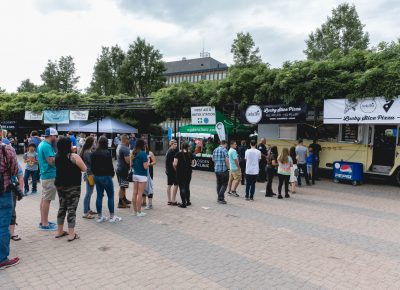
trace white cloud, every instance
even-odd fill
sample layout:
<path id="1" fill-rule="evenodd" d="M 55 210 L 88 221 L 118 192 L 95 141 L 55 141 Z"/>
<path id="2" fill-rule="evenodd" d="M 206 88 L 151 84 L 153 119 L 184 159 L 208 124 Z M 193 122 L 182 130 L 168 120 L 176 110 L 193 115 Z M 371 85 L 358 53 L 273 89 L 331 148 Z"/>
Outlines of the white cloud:
<path id="1" fill-rule="evenodd" d="M 183 57 L 198 57 L 204 40 L 206 50 L 222 62 L 231 63 L 230 46 L 236 32 L 243 31 L 251 32 L 265 60 L 278 67 L 283 61 L 303 58 L 304 41 L 309 33 L 325 21 L 331 10 L 342 1 L 337 0 L 317 1 L 296 1 L 292 0 L 274 1 L 255 0 L 250 2 L 239 0 L 200 1 L 195 3 L 176 0 L 163 1 L 83 0 L 21 0 L 17 1 L 0 1 L 0 33 L 2 40 L 0 47 L 0 86 L 14 92 L 22 79 L 30 78 L 34 83 L 41 83 L 40 75 L 49 59 L 57 59 L 63 55 L 70 55 L 74 57 L 80 81 L 79 88 L 83 89 L 88 86 L 96 58 L 102 47 L 118 44 L 124 49 L 139 36 L 143 37 L 162 52 L 166 60 L 179 59 Z M 397 28 L 400 24 L 400 4 L 393 0 L 377 0 L 373 2 L 365 0 L 355 1 L 362 22 L 366 24 L 366 30 L 370 32 L 371 44 L 375 45 L 380 41 L 390 41 L 399 38 Z"/>

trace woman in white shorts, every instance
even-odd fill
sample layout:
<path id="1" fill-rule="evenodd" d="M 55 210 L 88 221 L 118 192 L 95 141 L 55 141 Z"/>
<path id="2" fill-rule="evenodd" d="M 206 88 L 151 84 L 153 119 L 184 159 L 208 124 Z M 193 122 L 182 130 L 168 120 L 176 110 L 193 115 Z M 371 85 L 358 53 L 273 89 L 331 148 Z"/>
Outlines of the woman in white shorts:
<path id="1" fill-rule="evenodd" d="M 141 211 L 142 203 L 142 197 L 147 182 L 148 176 L 148 171 L 149 165 L 148 156 L 145 150 L 145 144 L 143 140 L 139 139 L 136 143 L 135 147 L 131 155 L 131 165 L 133 170 L 133 174 L 132 179 L 134 183 L 133 190 L 133 195 L 132 199 L 134 214 L 139 217 L 142 217 L 146 215 L 145 213 Z"/>

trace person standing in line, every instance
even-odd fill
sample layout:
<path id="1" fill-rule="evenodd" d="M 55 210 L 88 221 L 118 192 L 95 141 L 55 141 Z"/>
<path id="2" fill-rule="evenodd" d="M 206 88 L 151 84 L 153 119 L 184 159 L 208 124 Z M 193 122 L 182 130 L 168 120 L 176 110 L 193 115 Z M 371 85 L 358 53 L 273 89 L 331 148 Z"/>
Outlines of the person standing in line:
<path id="1" fill-rule="evenodd" d="M 116 150 L 117 162 L 117 167 L 116 172 L 119 185 L 119 199 L 118 208 L 130 208 L 131 201 L 126 198 L 126 191 L 129 187 L 128 174 L 129 176 L 130 159 L 129 140 L 127 134 L 122 134 L 120 144 L 118 145 Z"/>
<path id="2" fill-rule="evenodd" d="M 293 168 L 293 163 L 291 157 L 289 156 L 289 152 L 288 148 L 283 148 L 281 153 L 278 158 L 278 175 L 279 179 L 278 192 L 278 199 L 282 199 L 283 198 L 281 193 L 283 184 L 284 184 L 285 188 L 285 198 L 290 198 L 290 196 L 288 192 L 289 182 L 291 171 L 292 166 Z"/>
<path id="3" fill-rule="evenodd" d="M 98 216 L 96 222 L 100 223 L 109 220 L 110 223 L 120 222 L 122 218 L 115 215 L 114 210 L 114 191 L 113 178 L 115 174 L 112 157 L 108 149 L 108 140 L 105 136 L 101 136 L 98 141 L 97 147 L 96 151 L 92 153 L 91 158 L 91 169 L 94 175 L 95 184 L 97 193 L 96 204 L 96 208 Z M 108 207 L 110 214 L 110 219 L 102 214 L 102 205 L 104 192 L 105 190 L 107 195 L 108 201 Z"/>
<path id="4" fill-rule="evenodd" d="M 261 154 L 260 150 L 256 149 L 256 144 L 257 146 L 256 140 L 251 140 L 250 144 L 251 148 L 247 150 L 245 154 L 246 164 L 246 193 L 245 197 L 247 201 L 249 200 L 254 201 L 255 186 L 257 181 L 258 173 L 259 175 L 260 170 L 259 166 L 261 158 Z"/>
<path id="5" fill-rule="evenodd" d="M 154 178 L 154 166 L 156 163 L 156 159 L 154 153 L 151 151 L 150 150 L 148 145 L 145 145 L 145 149 L 147 156 L 148 154 L 149 162 L 149 166 L 148 170 L 149 174 L 148 178 L 148 185 L 147 183 L 146 187 L 149 187 L 149 182 L 153 183 L 152 182 Z M 148 196 L 144 195 L 144 202 L 141 204 L 144 205 L 146 210 L 154 209 L 153 208 L 152 202 L 153 198 L 153 192 L 149 193 L 148 192 Z M 147 204 L 146 202 L 146 196 L 148 200 Z M 150 178 L 151 180 L 150 182 L 149 180 Z"/>
<path id="6" fill-rule="evenodd" d="M 90 209 L 90 205 L 91 197 L 93 193 L 95 184 L 94 177 L 93 173 L 91 169 L 91 157 L 92 153 L 95 149 L 93 147 L 95 139 L 90 135 L 85 141 L 80 152 L 80 157 L 84 162 L 87 168 L 86 173 L 84 173 L 83 179 L 86 184 L 86 191 L 84 199 L 83 210 L 84 213 L 82 217 L 88 219 L 94 219 L 96 213 Z"/>
<path id="7" fill-rule="evenodd" d="M 277 194 L 273 193 L 272 186 L 273 179 L 276 174 L 276 169 L 278 164 L 277 160 L 278 154 L 277 146 L 272 146 L 269 151 L 267 157 L 266 171 L 267 175 L 267 181 L 266 192 L 265 196 L 267 197 L 271 197 Z"/>
<path id="8" fill-rule="evenodd" d="M 204 152 L 208 155 L 212 155 L 213 151 L 215 148 L 213 140 L 211 137 L 209 137 L 206 144 L 205 143 L 206 152 Z"/>
<path id="9" fill-rule="evenodd" d="M 306 163 L 307 153 L 307 146 L 306 148 L 303 144 L 303 140 L 301 139 L 298 140 L 298 145 L 297 145 L 295 150 L 297 157 L 297 164 L 299 171 L 298 180 L 298 184 L 299 188 L 302 184 L 301 179 L 301 172 L 303 172 L 306 182 L 307 185 L 310 185 L 309 177 L 308 176 Z"/>
<path id="10" fill-rule="evenodd" d="M 231 196 L 239 197 L 239 195 L 236 191 L 236 190 L 240 183 L 242 174 L 241 171 L 239 164 L 239 160 L 237 150 L 237 145 L 236 141 L 231 141 L 230 144 L 230 148 L 228 152 L 229 162 L 230 171 L 228 185 L 228 194 L 233 195 Z"/>
<path id="11" fill-rule="evenodd" d="M 268 151 L 266 144 L 266 140 L 265 138 L 261 138 L 260 142 L 257 147 L 261 154 L 261 159 L 259 163 L 259 166 L 260 172 L 258 176 L 258 182 L 260 182 L 264 183 L 266 180 L 266 172 L 265 170 Z"/>
<path id="12" fill-rule="evenodd" d="M 29 143 L 32 143 L 36 145 L 36 149 L 35 147 L 36 153 L 38 150 L 39 144 L 43 141 L 40 139 L 38 131 L 35 130 L 31 132 L 31 137 Z"/>
<path id="13" fill-rule="evenodd" d="M 191 205 L 190 198 L 190 184 L 192 176 L 192 172 L 193 154 L 189 152 L 190 148 L 188 143 L 183 143 L 181 151 L 176 154 L 174 158 L 173 166 L 176 171 L 177 179 L 179 186 L 180 193 L 181 199 L 181 204 L 178 206 L 181 208 L 185 208 Z"/>
<path id="14" fill-rule="evenodd" d="M 307 168 L 307 172 L 309 180 L 311 180 L 312 184 L 315 185 L 314 167 L 314 166 L 316 162 L 316 158 L 312 147 L 308 147 L 309 153 L 306 159 Z"/>
<path id="15" fill-rule="evenodd" d="M 241 171 L 241 184 L 244 185 L 245 185 L 245 174 L 246 164 L 245 153 L 247 149 L 246 141 L 242 139 L 241 144 L 239 147 L 239 163 Z"/>
<path id="16" fill-rule="evenodd" d="M 68 236 L 68 243 L 81 237 L 75 232 L 76 216 L 76 210 L 79 202 L 81 190 L 81 180 L 82 176 L 81 172 L 86 172 L 87 168 L 80 156 L 72 152 L 73 148 L 71 139 L 67 137 L 60 137 L 57 143 L 57 153 L 55 158 L 56 174 L 55 185 L 56 185 L 59 198 L 59 208 L 57 218 L 57 233 L 55 237 L 58 238 Z M 67 215 L 68 232 L 64 231 L 64 222 Z"/>
<path id="17" fill-rule="evenodd" d="M 77 140 L 73 132 L 71 131 L 69 131 L 67 135 L 67 137 L 71 139 L 72 145 L 72 151 L 73 153 L 77 153 Z"/>
<path id="18" fill-rule="evenodd" d="M 177 152 L 177 141 L 173 139 L 170 142 L 170 147 L 166 154 L 165 161 L 165 170 L 167 177 L 167 191 L 168 205 L 170 205 L 175 206 L 179 204 L 176 201 L 176 197 L 178 189 L 178 183 L 176 179 L 176 174 L 173 165 L 174 158 Z"/>
<path id="19" fill-rule="evenodd" d="M 82 132 L 79 136 L 78 141 L 78 153 L 79 155 L 86 141 L 86 135 L 83 133 Z"/>
<path id="20" fill-rule="evenodd" d="M 229 161 L 228 154 L 226 148 L 228 143 L 224 140 L 221 139 L 220 146 L 216 148 L 213 152 L 212 159 L 214 163 L 214 170 L 216 175 L 217 183 L 217 192 L 218 198 L 217 202 L 220 204 L 226 204 L 225 195 L 225 191 L 226 191 L 229 179 Z"/>
<path id="21" fill-rule="evenodd" d="M 24 179 L 24 191 L 25 195 L 29 193 L 29 178 L 32 177 L 32 194 L 36 194 L 37 192 L 37 180 L 39 176 L 38 175 L 38 155 L 36 151 L 36 144 L 32 143 L 28 145 L 28 150 L 23 156 L 24 163 L 26 164 L 25 168 Z"/>
<path id="22" fill-rule="evenodd" d="M 16 257 L 9 259 L 10 249 L 10 234 L 9 227 L 13 211 L 13 195 L 9 187 L 12 176 L 16 176 L 18 172 L 17 157 L 15 151 L 10 145 L 4 145 L 1 141 L 3 138 L 3 131 L 0 125 L 0 178 L 2 181 L 0 191 L 0 270 L 17 265 L 20 259 Z"/>
<path id="23" fill-rule="evenodd" d="M 317 139 L 314 139 L 312 144 L 310 144 L 310 146 L 313 150 L 313 152 L 315 155 L 315 162 L 313 165 L 313 172 L 314 180 L 320 180 L 319 172 L 320 160 L 320 153 L 322 149 L 321 145 L 316 142 L 318 142 Z"/>
<path id="24" fill-rule="evenodd" d="M 132 133 L 130 138 L 129 139 L 129 147 L 131 153 L 134 149 L 136 144 L 136 138 L 134 133 Z"/>
<path id="25" fill-rule="evenodd" d="M 133 175 L 132 177 L 134 184 L 132 200 L 134 215 L 139 217 L 143 217 L 147 214 L 141 211 L 142 203 L 142 198 L 146 185 L 148 178 L 149 159 L 145 151 L 145 144 L 144 140 L 140 139 L 136 142 L 135 148 L 131 155 L 131 162 L 133 171 Z"/>
<path id="26" fill-rule="evenodd" d="M 115 137 L 113 142 L 115 147 L 119 147 L 117 146 L 119 145 L 121 141 L 120 134 L 116 134 L 118 135 Z"/>
<path id="27" fill-rule="evenodd" d="M 293 164 L 291 171 L 290 180 L 289 180 L 291 187 L 291 191 L 294 195 L 296 192 L 297 179 L 299 172 L 297 165 L 297 161 L 296 156 L 295 147 L 291 147 L 289 151 L 289 154 L 292 160 Z"/>
<path id="28" fill-rule="evenodd" d="M 38 150 L 38 155 L 40 172 L 40 176 L 42 187 L 42 197 L 40 205 L 41 217 L 41 221 L 39 225 L 39 229 L 46 231 L 55 231 L 56 227 L 55 223 L 49 221 L 48 218 L 50 205 L 51 201 L 55 200 L 57 189 L 56 191 L 55 180 L 56 176 L 55 157 L 54 144 L 56 143 L 58 134 L 57 130 L 53 128 L 47 128 L 44 135 L 46 139 L 40 143 Z"/>

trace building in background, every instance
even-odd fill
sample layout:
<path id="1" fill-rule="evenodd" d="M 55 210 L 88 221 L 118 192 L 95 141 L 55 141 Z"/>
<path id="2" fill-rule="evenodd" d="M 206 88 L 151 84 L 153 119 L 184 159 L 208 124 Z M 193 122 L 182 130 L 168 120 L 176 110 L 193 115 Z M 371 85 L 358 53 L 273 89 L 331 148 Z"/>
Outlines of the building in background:
<path id="1" fill-rule="evenodd" d="M 166 62 L 165 65 L 167 69 L 164 75 L 166 77 L 166 81 L 167 85 L 180 83 L 186 81 L 193 83 L 198 82 L 202 80 L 222 80 L 227 76 L 228 68 L 226 64 L 222 63 L 211 57 L 209 53 L 204 52 L 200 54 L 200 58 L 190 59 L 182 58 L 182 60 L 176 61 Z"/>

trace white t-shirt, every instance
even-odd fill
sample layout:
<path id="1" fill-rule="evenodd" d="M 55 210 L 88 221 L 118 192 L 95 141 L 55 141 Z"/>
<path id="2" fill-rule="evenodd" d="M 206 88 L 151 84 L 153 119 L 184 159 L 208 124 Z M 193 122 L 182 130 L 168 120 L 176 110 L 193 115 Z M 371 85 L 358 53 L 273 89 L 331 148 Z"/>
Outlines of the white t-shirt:
<path id="1" fill-rule="evenodd" d="M 253 175 L 258 175 L 259 173 L 259 161 L 261 158 L 261 152 L 258 150 L 254 148 L 252 148 L 247 150 L 246 150 L 245 154 L 246 164 L 246 174 Z"/>

